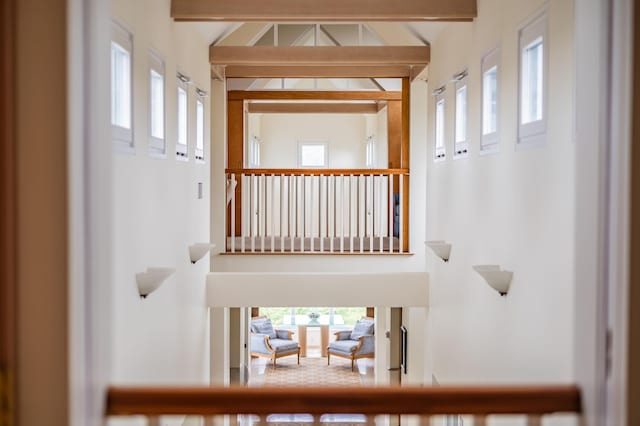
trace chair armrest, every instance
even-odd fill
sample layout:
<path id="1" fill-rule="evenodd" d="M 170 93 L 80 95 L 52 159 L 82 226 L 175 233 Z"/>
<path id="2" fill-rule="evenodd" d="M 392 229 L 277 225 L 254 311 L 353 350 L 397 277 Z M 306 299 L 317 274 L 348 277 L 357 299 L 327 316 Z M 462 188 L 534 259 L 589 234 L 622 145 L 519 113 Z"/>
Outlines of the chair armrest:
<path id="1" fill-rule="evenodd" d="M 359 342 L 358 346 L 354 352 L 355 355 L 366 354 L 370 354 L 375 352 L 375 335 L 367 335 L 359 337 L 358 342 Z"/>
<path id="2" fill-rule="evenodd" d="M 269 353 L 273 353 L 275 352 L 269 343 L 269 335 L 263 334 L 258 334 L 252 333 L 250 342 L 251 346 L 251 352 Z"/>
<path id="3" fill-rule="evenodd" d="M 281 329 L 276 329 L 277 338 L 279 339 L 290 340 L 294 340 L 292 336 L 296 333 L 293 331 Z"/>
<path id="4" fill-rule="evenodd" d="M 347 330 L 348 331 L 339 331 L 334 333 L 334 334 L 336 338 L 335 340 L 350 340 L 351 331 Z"/>

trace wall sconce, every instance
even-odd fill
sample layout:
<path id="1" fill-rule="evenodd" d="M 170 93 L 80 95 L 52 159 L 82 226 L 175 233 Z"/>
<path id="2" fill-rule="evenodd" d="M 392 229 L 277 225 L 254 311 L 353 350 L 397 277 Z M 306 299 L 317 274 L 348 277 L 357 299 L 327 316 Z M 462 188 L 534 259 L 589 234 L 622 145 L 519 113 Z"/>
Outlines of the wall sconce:
<path id="1" fill-rule="evenodd" d="M 505 296 L 508 292 L 512 278 L 514 272 L 501 270 L 499 265 L 475 265 L 471 267 L 494 289 L 502 296 Z"/>
<path id="2" fill-rule="evenodd" d="M 215 248 L 215 244 L 207 243 L 196 243 L 188 247 L 191 264 L 195 264 L 199 260 L 203 258 L 206 253 Z"/>
<path id="3" fill-rule="evenodd" d="M 237 184 L 237 180 L 233 179 L 234 180 L 230 179 L 227 180 L 226 193 L 226 197 L 227 207 L 235 195 L 235 191 Z"/>
<path id="4" fill-rule="evenodd" d="M 182 83 L 187 84 L 191 84 L 191 79 L 187 76 L 179 72 L 177 72 L 177 77 Z"/>
<path id="5" fill-rule="evenodd" d="M 445 262 L 448 262 L 450 255 L 451 248 L 451 244 L 446 242 L 442 240 L 434 240 L 432 241 L 426 241 L 425 244 L 440 258 Z"/>
<path id="6" fill-rule="evenodd" d="M 170 276 L 175 272 L 176 268 L 162 267 L 148 267 L 145 272 L 136 273 L 136 280 L 139 292 L 141 298 L 145 298 L 154 291 Z"/>

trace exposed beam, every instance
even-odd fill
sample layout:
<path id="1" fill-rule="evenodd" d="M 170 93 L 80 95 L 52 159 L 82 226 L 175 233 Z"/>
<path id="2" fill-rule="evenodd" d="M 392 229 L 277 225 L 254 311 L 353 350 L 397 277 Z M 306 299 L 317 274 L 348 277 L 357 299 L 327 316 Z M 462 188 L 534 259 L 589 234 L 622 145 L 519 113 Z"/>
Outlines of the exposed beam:
<path id="1" fill-rule="evenodd" d="M 342 101 L 349 100 L 393 100 L 400 101 L 402 98 L 402 92 L 398 91 L 343 91 L 299 91 L 279 90 L 271 91 L 266 90 L 262 91 L 229 91 L 227 95 L 227 100 L 338 100 Z"/>
<path id="2" fill-rule="evenodd" d="M 434 21 L 469 21 L 477 16 L 477 0 L 402 0 L 398 1 L 380 0 L 319 0 L 244 0 L 240 1 L 218 0 L 171 0 L 171 16 L 178 21 L 219 21 L 256 22 L 287 22 L 340 21 L 344 22 L 373 21 L 385 22 Z"/>
<path id="3" fill-rule="evenodd" d="M 330 65 L 324 66 L 263 66 L 241 65 L 230 65 L 225 67 L 221 65 L 212 65 L 213 78 L 220 79 L 220 75 L 230 78 L 399 78 L 412 76 L 412 69 L 424 69 L 424 66 L 418 67 L 412 67 L 404 65 L 376 66 L 334 66 Z"/>
<path id="4" fill-rule="evenodd" d="M 351 114 L 376 114 L 378 111 L 378 105 L 375 103 L 249 103 L 248 108 L 248 113 L 328 113 Z"/>
<path id="5" fill-rule="evenodd" d="M 430 58 L 430 46 L 289 46 L 285 47 L 273 46 L 211 46 L 209 56 L 211 65 L 276 66 L 321 66 L 330 64 L 334 66 L 377 66 L 402 65 L 406 66 L 419 65 L 428 65 Z"/>

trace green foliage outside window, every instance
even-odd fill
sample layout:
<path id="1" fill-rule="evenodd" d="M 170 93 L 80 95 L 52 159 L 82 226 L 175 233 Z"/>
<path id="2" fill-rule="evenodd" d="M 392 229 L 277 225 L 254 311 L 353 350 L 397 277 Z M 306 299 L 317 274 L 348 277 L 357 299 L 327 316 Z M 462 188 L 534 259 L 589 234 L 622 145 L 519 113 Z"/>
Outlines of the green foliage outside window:
<path id="1" fill-rule="evenodd" d="M 331 308 L 327 307 L 301 307 L 297 308 L 283 307 L 262 307 L 260 310 L 260 315 L 270 318 L 275 326 L 284 325 L 291 325 L 291 314 L 298 316 L 305 316 L 314 311 L 322 316 L 330 316 L 331 312 Z M 340 325 L 351 326 L 355 325 L 356 321 L 366 315 L 366 307 L 333 307 L 334 323 L 330 325 Z M 304 317 L 304 322 L 308 319 Z"/>

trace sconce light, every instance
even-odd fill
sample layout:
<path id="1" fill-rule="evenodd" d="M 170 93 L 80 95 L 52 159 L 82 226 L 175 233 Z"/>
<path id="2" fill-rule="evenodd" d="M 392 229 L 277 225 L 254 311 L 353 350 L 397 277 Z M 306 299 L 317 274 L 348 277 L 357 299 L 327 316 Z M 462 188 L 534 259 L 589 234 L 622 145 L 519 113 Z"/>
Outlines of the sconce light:
<path id="1" fill-rule="evenodd" d="M 445 85 L 443 85 L 433 90 L 432 94 L 435 98 L 436 97 L 444 93 L 446 89 Z"/>
<path id="2" fill-rule="evenodd" d="M 433 241 L 426 241 L 425 244 L 440 258 L 445 262 L 448 262 L 450 255 L 451 248 L 451 244 L 446 242 L 442 240 L 435 240 Z"/>
<path id="3" fill-rule="evenodd" d="M 215 247 L 215 244 L 207 243 L 196 243 L 188 247 L 191 264 L 195 264 L 199 260 L 203 258 L 206 253 L 207 253 Z"/>
<path id="4" fill-rule="evenodd" d="M 456 82 L 461 80 L 468 76 L 468 72 L 466 69 L 462 71 L 453 75 L 451 80 L 452 82 Z"/>
<path id="5" fill-rule="evenodd" d="M 139 292 L 141 298 L 145 298 L 154 291 L 170 276 L 175 272 L 176 268 L 162 267 L 148 267 L 145 272 L 136 273 L 136 280 Z"/>
<path id="6" fill-rule="evenodd" d="M 196 88 L 195 90 L 198 97 L 204 98 L 208 97 L 208 93 L 205 91 L 199 88 Z"/>
<path id="7" fill-rule="evenodd" d="M 226 194 L 226 201 L 228 206 L 232 199 L 235 194 L 235 190 L 237 185 L 237 180 L 233 179 L 228 179 L 227 181 Z"/>
<path id="8" fill-rule="evenodd" d="M 502 296 L 505 296 L 508 292 L 512 278 L 514 272 L 501 270 L 499 265 L 475 265 L 471 267 L 495 290 Z"/>
<path id="9" fill-rule="evenodd" d="M 189 84 L 191 83 L 191 79 L 187 76 L 179 72 L 177 72 L 177 77 L 181 82 L 185 84 Z"/>

